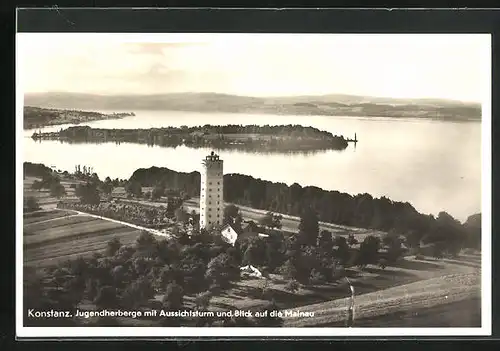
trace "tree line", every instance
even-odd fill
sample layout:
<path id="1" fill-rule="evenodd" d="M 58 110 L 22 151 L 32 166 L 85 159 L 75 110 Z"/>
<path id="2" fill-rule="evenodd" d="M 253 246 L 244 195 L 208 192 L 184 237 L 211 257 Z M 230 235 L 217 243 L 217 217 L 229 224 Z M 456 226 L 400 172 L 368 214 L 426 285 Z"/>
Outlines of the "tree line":
<path id="1" fill-rule="evenodd" d="M 296 183 L 289 186 L 283 183 L 275 183 L 245 175 L 235 174 L 225 174 L 224 179 L 224 201 L 240 205 L 299 217 L 306 211 L 310 209 L 317 213 L 318 219 L 324 222 L 371 229 L 396 232 L 406 237 L 409 246 L 414 247 L 430 244 L 437 244 L 445 246 L 450 252 L 457 252 L 461 247 L 468 246 L 480 249 L 480 233 L 469 225 L 463 224 L 444 211 L 440 212 L 437 216 L 419 213 L 410 203 L 393 201 L 385 197 L 375 198 L 368 194 L 352 195 L 335 191 L 328 191 L 312 186 L 303 187 Z M 164 168 L 152 167 L 148 169 L 137 169 L 129 179 L 144 186 L 152 186 L 159 184 L 178 189 L 193 197 L 198 195 L 200 191 L 200 172 L 183 173 Z"/>

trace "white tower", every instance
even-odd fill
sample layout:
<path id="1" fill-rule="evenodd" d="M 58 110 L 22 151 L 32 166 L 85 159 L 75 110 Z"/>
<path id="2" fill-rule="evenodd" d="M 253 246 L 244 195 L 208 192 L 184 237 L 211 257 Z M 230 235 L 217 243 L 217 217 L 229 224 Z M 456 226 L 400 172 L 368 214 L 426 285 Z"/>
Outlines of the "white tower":
<path id="1" fill-rule="evenodd" d="M 207 228 L 214 225 L 222 225 L 223 221 L 223 161 L 212 151 L 210 155 L 206 156 L 204 160 L 202 160 L 201 181 L 200 194 L 200 228 Z"/>

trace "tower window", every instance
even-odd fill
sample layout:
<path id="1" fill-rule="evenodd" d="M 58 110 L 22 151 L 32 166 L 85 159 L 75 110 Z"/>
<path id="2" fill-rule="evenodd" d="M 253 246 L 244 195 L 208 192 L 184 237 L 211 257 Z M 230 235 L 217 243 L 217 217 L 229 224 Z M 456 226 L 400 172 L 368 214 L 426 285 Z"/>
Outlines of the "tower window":
<path id="1" fill-rule="evenodd" d="M 209 200 L 209 205 L 211 205 L 211 202 Z"/>
<path id="2" fill-rule="evenodd" d="M 217 182 L 217 185 L 221 184 L 219 183 L 221 182 Z"/>
<path id="3" fill-rule="evenodd" d="M 213 183 L 211 182 L 207 183 L 210 185 Z"/>

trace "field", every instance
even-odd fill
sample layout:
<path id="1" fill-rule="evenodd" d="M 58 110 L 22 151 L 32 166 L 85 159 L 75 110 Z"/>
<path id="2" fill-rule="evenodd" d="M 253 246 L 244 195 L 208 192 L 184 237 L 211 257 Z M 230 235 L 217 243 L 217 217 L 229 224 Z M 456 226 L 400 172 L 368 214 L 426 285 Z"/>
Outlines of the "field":
<path id="1" fill-rule="evenodd" d="M 23 182 L 23 195 L 25 198 L 30 197 L 36 198 L 41 208 L 48 208 L 55 207 L 59 200 L 56 198 L 51 196 L 49 189 L 43 189 L 39 191 L 31 189 L 32 184 L 36 180 L 42 180 L 39 178 L 32 177 L 26 176 Z M 63 198 L 68 199 L 77 199 L 75 195 L 75 189 L 70 187 L 73 184 L 78 184 L 80 181 L 72 180 L 61 180 L 60 184 L 61 183 L 65 188 L 67 195 Z"/>
<path id="2" fill-rule="evenodd" d="M 59 199 L 51 196 L 48 190 L 44 189 L 39 191 L 31 189 L 33 182 L 41 179 L 33 177 L 25 177 L 23 184 L 24 190 L 23 196 L 26 198 L 32 196 L 36 198 L 42 210 L 23 214 L 24 261 L 26 265 L 46 266 L 56 264 L 61 261 L 101 251 L 105 248 L 107 242 L 117 236 L 124 245 L 135 241 L 141 231 L 140 227 L 129 226 L 112 220 L 102 219 L 96 216 L 81 214 L 75 211 L 55 209 Z M 67 194 L 62 199 L 76 199 L 75 190 L 72 186 L 78 184 L 77 180 L 62 179 L 61 183 L 65 188 Z"/>
<path id="3" fill-rule="evenodd" d="M 372 292 L 356 296 L 356 319 L 371 318 L 382 315 L 401 314 L 407 312 L 414 312 L 419 310 L 433 308 L 445 304 L 459 302 L 464 300 L 480 298 L 479 275 L 474 272 L 462 274 L 451 274 Z M 314 317 L 290 318 L 286 320 L 286 326 L 294 327 L 315 326 L 328 326 L 345 320 L 346 314 L 347 298 L 306 306 L 295 309 L 296 311 L 313 313 Z M 461 321 L 466 324 L 469 321 Z M 465 324 L 461 326 L 469 326 Z"/>
<path id="4" fill-rule="evenodd" d="M 424 326 L 445 327 L 452 326 L 475 327 L 480 323 L 480 255 L 476 253 L 462 254 L 456 259 L 427 259 L 419 260 L 408 257 L 384 269 L 371 265 L 364 269 L 352 268 L 345 271 L 356 291 L 356 326 L 409 327 Z M 88 255 L 103 250 L 110 239 L 117 237 L 124 245 L 135 241 L 141 230 L 123 224 L 71 211 L 54 209 L 57 199 L 50 197 L 48 193 L 29 190 L 34 177 L 25 181 L 25 197 L 33 193 L 44 205 L 45 210 L 23 214 L 24 261 L 25 265 L 43 267 L 82 255 Z M 338 283 L 302 286 L 293 293 L 284 289 L 288 281 L 276 274 L 271 274 L 267 289 L 280 309 L 314 313 L 313 317 L 285 318 L 284 327 L 342 326 L 346 315 L 347 297 L 349 293 L 347 282 L 343 278 Z M 254 310 L 267 304 L 269 300 L 262 295 L 263 279 L 243 279 L 221 294 L 213 297 L 210 304 L 210 310 Z M 321 229 L 327 229 L 339 235 L 354 233 L 358 240 L 369 234 L 381 234 L 371 230 L 321 223 Z M 241 206 L 241 212 L 245 218 L 257 221 L 266 212 Z M 299 219 L 284 215 L 283 224 L 286 230 L 295 231 Z M 122 319 L 123 325 L 150 326 L 157 322 L 151 320 L 136 320 Z M 195 296 L 185 296 L 186 307 L 194 307 Z M 65 186 L 69 197 L 74 196 L 69 182 L 62 182 Z M 187 205 L 196 208 L 196 199 Z M 157 205 L 153 202 L 140 200 L 150 205 Z M 155 298 L 161 301 L 163 296 L 159 295 Z"/>
<path id="5" fill-rule="evenodd" d="M 24 219 L 24 261 L 26 265 L 42 267 L 50 265 L 82 255 L 90 255 L 105 249 L 107 241 L 116 237 L 124 244 L 132 243 L 139 236 L 140 230 L 105 220 L 83 215 L 72 214 L 68 211 L 52 210 L 37 212 L 38 216 L 34 217 L 33 213 L 29 214 Z"/>
<path id="6" fill-rule="evenodd" d="M 397 327 L 401 328 L 410 327 L 424 328 L 441 327 L 461 327 L 465 326 L 474 327 L 481 327 L 481 303 L 479 298 L 470 298 L 458 302 L 446 303 L 428 308 L 405 310 L 394 313 L 382 315 L 370 318 L 365 318 L 356 320 L 355 326 L 360 327 Z M 337 327 L 344 326 L 343 322 L 329 325 L 331 327 Z"/>

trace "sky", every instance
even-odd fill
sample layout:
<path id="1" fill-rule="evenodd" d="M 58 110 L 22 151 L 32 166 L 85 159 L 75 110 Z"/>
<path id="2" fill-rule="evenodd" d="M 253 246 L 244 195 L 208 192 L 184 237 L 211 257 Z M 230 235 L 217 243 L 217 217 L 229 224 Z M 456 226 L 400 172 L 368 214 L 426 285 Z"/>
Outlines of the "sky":
<path id="1" fill-rule="evenodd" d="M 491 73 L 490 35 L 481 34 L 385 34 L 381 35 L 365 34 L 161 34 L 150 35 L 49 33 L 19 33 L 17 37 L 17 76 L 24 92 L 75 92 L 111 95 L 118 94 L 156 94 L 182 92 L 210 92 L 251 96 L 278 96 L 343 94 L 403 98 L 442 98 L 467 101 L 481 101 L 491 88 L 488 80 Z"/>

